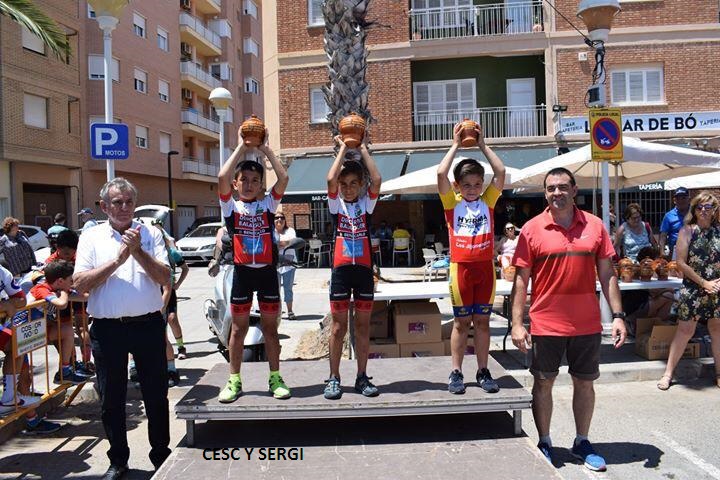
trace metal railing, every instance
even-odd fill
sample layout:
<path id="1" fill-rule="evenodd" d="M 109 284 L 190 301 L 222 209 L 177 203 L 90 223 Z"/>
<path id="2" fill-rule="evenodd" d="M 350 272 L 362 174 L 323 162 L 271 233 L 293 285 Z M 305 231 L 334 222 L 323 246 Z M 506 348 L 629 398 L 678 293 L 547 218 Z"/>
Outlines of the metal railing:
<path id="1" fill-rule="evenodd" d="M 190 27 L 215 46 L 221 49 L 221 43 L 220 36 L 205 25 L 203 21 L 183 11 L 180 15 L 180 26 L 184 25 Z"/>
<path id="2" fill-rule="evenodd" d="M 419 112 L 414 112 L 413 117 L 414 141 L 450 140 L 453 136 L 453 126 L 467 117 L 481 124 L 486 138 L 496 138 L 542 136 L 546 135 L 546 105 L 530 105 L 526 106 L 482 108 L 473 109 Z"/>
<path id="3" fill-rule="evenodd" d="M 543 9 L 541 0 L 534 0 L 525 2 L 507 4 L 503 3 L 458 7 L 422 9 L 410 10 L 410 39 L 417 40 L 438 39 L 477 36 L 512 35 L 543 31 Z"/>
<path id="4" fill-rule="evenodd" d="M 190 157 L 183 157 L 182 169 L 183 173 L 193 173 L 201 175 L 213 176 L 216 177 L 219 172 L 219 166 L 217 165 L 204 163 L 203 161 Z"/>
<path id="5" fill-rule="evenodd" d="M 222 82 L 211 74 L 203 69 L 193 61 L 181 61 L 181 74 L 189 75 L 207 84 L 212 88 L 222 87 Z"/>
<path id="6" fill-rule="evenodd" d="M 220 130 L 220 123 L 209 118 L 198 112 L 191 109 L 183 109 L 181 112 L 181 123 L 189 123 L 197 126 L 211 131 L 219 134 Z"/>

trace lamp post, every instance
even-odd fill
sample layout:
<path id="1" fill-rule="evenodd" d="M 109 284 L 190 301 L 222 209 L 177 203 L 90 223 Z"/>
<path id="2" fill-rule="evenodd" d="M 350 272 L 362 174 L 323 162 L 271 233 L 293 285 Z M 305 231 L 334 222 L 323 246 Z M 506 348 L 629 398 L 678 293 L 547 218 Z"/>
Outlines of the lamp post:
<path id="1" fill-rule="evenodd" d="M 103 32 L 104 64 L 104 93 L 105 123 L 113 123 L 112 74 L 112 32 L 119 22 L 119 18 L 122 12 L 129 2 L 129 0 L 87 0 L 94 11 L 100 28 Z M 109 181 L 115 177 L 114 160 L 106 160 L 107 181 Z"/>
<path id="2" fill-rule="evenodd" d="M 172 180 L 171 157 L 180 153 L 174 150 L 167 151 L 167 169 L 168 191 L 168 207 L 170 208 L 169 215 L 169 219 L 170 235 L 174 237 L 174 233 L 173 214 L 174 210 L 173 205 Z"/>
<path id="3" fill-rule="evenodd" d="M 219 87 L 212 90 L 210 94 L 209 99 L 218 114 L 220 122 L 220 137 L 219 168 L 222 168 L 224 161 L 224 150 L 225 146 L 224 141 L 224 125 L 227 109 L 232 99 L 231 93 L 226 89 L 222 87 Z"/>

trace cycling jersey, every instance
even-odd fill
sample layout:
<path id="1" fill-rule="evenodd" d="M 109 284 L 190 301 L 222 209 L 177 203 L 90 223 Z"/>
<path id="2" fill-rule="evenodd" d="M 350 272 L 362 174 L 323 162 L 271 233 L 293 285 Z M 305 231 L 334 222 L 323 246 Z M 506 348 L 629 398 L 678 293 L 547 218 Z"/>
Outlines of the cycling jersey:
<path id="1" fill-rule="evenodd" d="M 333 269 L 345 265 L 359 265 L 371 268 L 372 260 L 369 230 L 370 218 L 378 199 L 378 195 L 374 195 L 370 192 L 366 195 L 359 198 L 354 202 L 347 202 L 340 197 L 338 191 L 334 194 L 328 193 L 328 206 L 334 222 L 335 239 L 334 244 Z"/>
<path id="2" fill-rule="evenodd" d="M 264 198 L 250 202 L 232 200 L 232 193 L 220 196 L 220 202 L 222 213 L 228 233 L 232 237 L 233 249 L 233 261 L 235 265 L 242 265 L 255 268 L 276 264 L 276 258 L 272 234 L 274 227 L 273 222 L 274 214 L 282 197 L 273 189 Z"/>

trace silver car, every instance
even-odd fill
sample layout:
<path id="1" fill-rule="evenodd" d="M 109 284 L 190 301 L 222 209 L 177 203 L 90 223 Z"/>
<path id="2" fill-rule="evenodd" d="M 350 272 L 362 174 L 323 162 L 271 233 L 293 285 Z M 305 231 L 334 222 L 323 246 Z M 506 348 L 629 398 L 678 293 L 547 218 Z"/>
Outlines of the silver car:
<path id="1" fill-rule="evenodd" d="M 209 262 L 212 258 L 215 245 L 216 234 L 223 224 L 220 222 L 213 222 L 201 225 L 187 235 L 176 242 L 176 245 L 185 261 L 189 263 L 194 262 Z"/>

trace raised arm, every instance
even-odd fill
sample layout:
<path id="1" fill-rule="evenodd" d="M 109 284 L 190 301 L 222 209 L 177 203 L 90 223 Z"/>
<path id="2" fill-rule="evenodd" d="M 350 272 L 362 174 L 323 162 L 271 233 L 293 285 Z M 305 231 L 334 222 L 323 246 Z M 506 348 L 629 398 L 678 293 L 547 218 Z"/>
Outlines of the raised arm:
<path id="1" fill-rule="evenodd" d="M 462 129 L 461 123 L 457 123 L 453 129 L 453 142 L 450 148 L 445 155 L 438 166 L 437 173 L 437 179 L 438 191 L 440 195 L 444 195 L 451 190 L 452 186 L 448 177 L 451 166 L 457 151 L 461 144 L 461 140 L 460 137 Z"/>
<path id="2" fill-rule="evenodd" d="M 347 145 L 343 141 L 341 136 L 339 134 L 333 138 L 338 145 L 339 149 L 335 159 L 328 172 L 327 179 L 328 193 L 332 195 L 336 194 L 338 190 L 338 179 L 344 160 L 347 149 Z"/>
<path id="3" fill-rule="evenodd" d="M 502 161 L 485 142 L 484 133 L 481 127 L 475 129 L 478 136 L 478 145 L 480 150 L 489 162 L 494 174 L 492 182 L 499 191 L 504 190 L 506 169 Z"/>
<path id="4" fill-rule="evenodd" d="M 232 183 L 235 171 L 238 164 L 244 157 L 247 148 L 244 143 L 240 130 L 238 128 L 238 144 L 237 146 L 230 156 L 222 166 L 218 174 L 218 194 L 221 196 L 228 196 L 232 191 Z"/>
<path id="5" fill-rule="evenodd" d="M 282 196 L 286 189 L 289 182 L 289 177 L 285 168 L 275 155 L 269 144 L 269 133 L 267 129 L 265 131 L 265 142 L 257 148 L 257 149 L 266 155 L 275 172 L 277 179 L 273 187 L 272 187 L 277 195 Z"/>
<path id="6" fill-rule="evenodd" d="M 374 195 L 372 196 L 377 196 L 380 191 L 382 180 L 381 175 L 374 160 L 370 154 L 365 143 L 361 143 L 360 150 L 361 155 L 369 174 L 371 182 L 369 186 L 368 191 Z"/>

